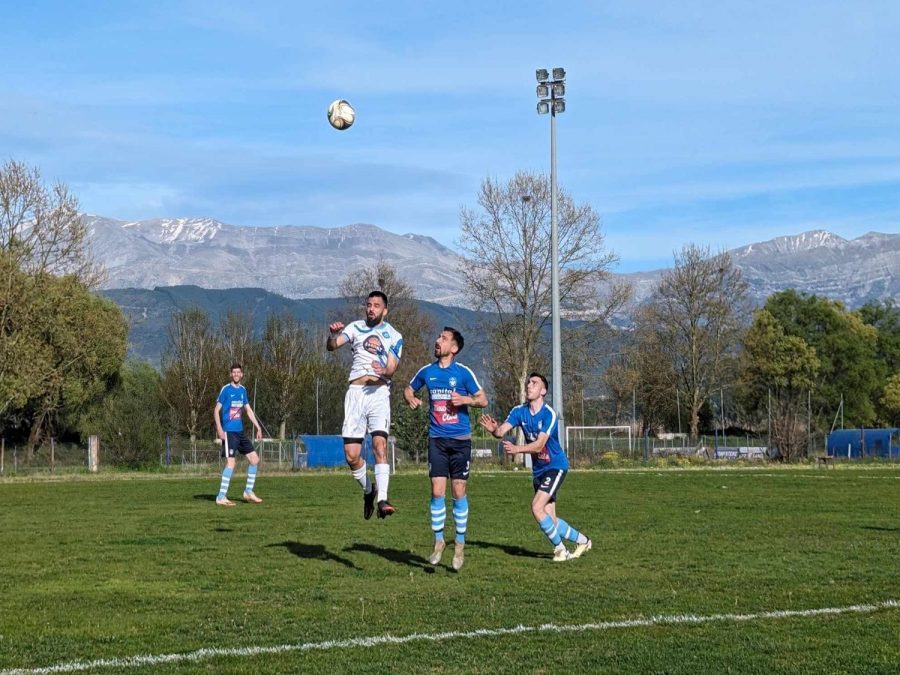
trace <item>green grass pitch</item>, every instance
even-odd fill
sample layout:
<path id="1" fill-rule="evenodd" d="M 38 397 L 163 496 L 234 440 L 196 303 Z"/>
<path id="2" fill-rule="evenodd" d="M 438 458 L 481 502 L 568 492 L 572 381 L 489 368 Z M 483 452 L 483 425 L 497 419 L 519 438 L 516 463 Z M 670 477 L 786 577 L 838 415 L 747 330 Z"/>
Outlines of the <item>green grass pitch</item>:
<path id="1" fill-rule="evenodd" d="M 89 662 L 91 672 L 170 673 L 395 672 L 399 673 L 646 672 L 896 672 L 900 665 L 900 474 L 898 467 L 838 467 L 572 472 L 562 488 L 558 513 L 593 538 L 595 548 L 578 561 L 552 563 L 549 545 L 530 516 L 531 481 L 524 472 L 474 473 L 470 482 L 470 513 L 466 564 L 458 574 L 449 569 L 452 544 L 439 567 L 430 567 L 429 486 L 424 473 L 392 476 L 391 497 L 399 512 L 386 520 L 363 521 L 360 490 L 348 474 L 259 475 L 256 491 L 266 503 L 226 509 L 213 504 L 219 476 L 176 478 L 153 476 L 0 481 L 0 672 L 56 667 L 55 672 L 80 672 L 73 662 Z M 243 488 L 245 466 L 239 465 L 229 494 L 235 499 Z M 804 614 L 804 610 L 841 609 L 862 605 L 863 610 Z M 143 666 L 125 661 L 147 656 Z M 569 629 L 540 629 L 546 623 Z"/>

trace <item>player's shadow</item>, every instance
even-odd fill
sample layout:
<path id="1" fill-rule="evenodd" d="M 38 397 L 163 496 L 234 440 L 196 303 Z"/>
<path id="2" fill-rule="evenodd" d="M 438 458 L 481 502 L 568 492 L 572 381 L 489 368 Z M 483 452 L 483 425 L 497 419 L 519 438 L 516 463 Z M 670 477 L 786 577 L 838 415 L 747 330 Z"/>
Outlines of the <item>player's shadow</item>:
<path id="1" fill-rule="evenodd" d="M 900 531 L 900 528 L 894 527 L 870 526 L 862 526 L 861 529 L 876 531 L 893 532 Z"/>
<path id="2" fill-rule="evenodd" d="M 266 547 L 281 547 L 286 548 L 289 552 L 298 557 L 306 559 L 316 559 L 328 561 L 333 561 L 352 569 L 360 570 L 352 561 L 334 554 L 327 550 L 323 545 L 317 544 L 306 544 L 294 541 L 285 541 L 277 544 L 270 544 Z"/>
<path id="3" fill-rule="evenodd" d="M 428 573 L 434 573 L 435 569 L 426 559 L 410 551 L 380 547 L 369 544 L 362 543 L 358 543 L 344 549 L 347 552 L 362 552 L 375 554 L 389 561 L 403 564 L 421 569 Z"/>
<path id="4" fill-rule="evenodd" d="M 196 500 L 211 501 L 215 501 L 218 495 L 212 494 L 195 494 L 192 498 Z"/>
<path id="5" fill-rule="evenodd" d="M 476 540 L 467 540 L 465 545 L 480 548 L 496 548 L 501 550 L 509 555 L 521 557 L 544 558 L 552 558 L 551 554 L 542 552 L 538 552 L 527 549 L 517 545 L 500 544 L 492 542 L 488 542 Z"/>

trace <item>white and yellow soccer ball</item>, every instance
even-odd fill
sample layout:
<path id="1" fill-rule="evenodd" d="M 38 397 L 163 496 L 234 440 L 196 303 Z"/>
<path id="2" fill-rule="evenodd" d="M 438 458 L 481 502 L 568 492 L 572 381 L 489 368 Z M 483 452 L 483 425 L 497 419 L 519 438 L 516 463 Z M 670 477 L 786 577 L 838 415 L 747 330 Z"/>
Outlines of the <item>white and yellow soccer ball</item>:
<path id="1" fill-rule="evenodd" d="M 343 99 L 336 99 L 329 105 L 327 115 L 328 120 L 332 127 L 339 130 L 345 130 L 351 127 L 355 120 L 355 111 L 349 102 Z"/>

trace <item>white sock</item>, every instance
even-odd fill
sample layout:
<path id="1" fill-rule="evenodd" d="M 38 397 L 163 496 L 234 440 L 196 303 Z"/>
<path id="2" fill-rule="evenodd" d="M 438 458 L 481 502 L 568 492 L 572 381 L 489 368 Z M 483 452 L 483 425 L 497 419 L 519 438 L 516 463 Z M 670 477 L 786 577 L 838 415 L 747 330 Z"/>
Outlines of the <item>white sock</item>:
<path id="1" fill-rule="evenodd" d="M 374 467 L 375 480 L 378 494 L 377 497 L 377 501 L 382 501 L 387 500 L 388 487 L 390 474 L 390 465 L 386 464 L 375 464 Z"/>
<path id="2" fill-rule="evenodd" d="M 561 550 L 566 550 L 566 549 L 565 545 L 561 542 L 561 543 L 557 545 L 554 549 L 554 552 L 563 551 Z"/>
<path id="3" fill-rule="evenodd" d="M 583 533 L 579 533 L 579 535 L 576 542 L 578 544 L 586 544 L 588 540 L 588 538 Z"/>
<path id="4" fill-rule="evenodd" d="M 359 482 L 365 493 L 371 492 L 371 486 L 367 474 L 367 465 L 364 461 L 361 467 L 357 469 L 353 469 L 351 471 L 353 478 Z"/>

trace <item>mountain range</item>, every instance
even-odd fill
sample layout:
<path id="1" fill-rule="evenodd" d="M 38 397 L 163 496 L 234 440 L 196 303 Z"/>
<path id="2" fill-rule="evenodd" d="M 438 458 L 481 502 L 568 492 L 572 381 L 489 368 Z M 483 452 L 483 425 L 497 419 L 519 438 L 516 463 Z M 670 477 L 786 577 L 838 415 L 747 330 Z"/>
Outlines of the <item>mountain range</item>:
<path id="1" fill-rule="evenodd" d="M 458 254 L 431 238 L 416 234 L 393 234 L 373 225 L 357 224 L 331 228 L 304 226 L 259 227 L 230 225 L 208 218 L 190 218 L 123 221 L 97 216 L 85 216 L 93 253 L 107 270 L 106 289 L 143 288 L 192 285 L 207 289 L 260 288 L 294 300 L 336 297 L 338 283 L 353 269 L 383 258 L 395 266 L 423 300 L 462 308 L 467 304 Z M 852 308 L 871 300 L 892 299 L 900 304 L 900 235 L 871 232 L 850 241 L 826 231 L 817 230 L 756 243 L 730 251 L 736 265 L 741 269 L 755 301 L 762 303 L 772 292 L 788 288 L 840 300 Z M 664 269 L 617 275 L 633 284 L 636 303 L 648 297 Z"/>

